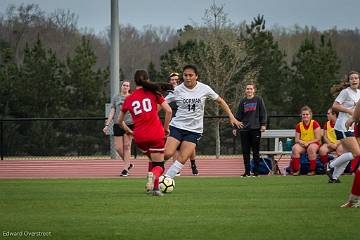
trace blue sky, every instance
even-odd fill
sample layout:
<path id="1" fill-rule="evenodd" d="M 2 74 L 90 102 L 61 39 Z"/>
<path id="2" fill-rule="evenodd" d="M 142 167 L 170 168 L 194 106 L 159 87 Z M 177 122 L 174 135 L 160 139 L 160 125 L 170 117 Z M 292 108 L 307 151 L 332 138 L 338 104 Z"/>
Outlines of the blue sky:
<path id="1" fill-rule="evenodd" d="M 360 28 L 360 22 L 359 18 L 360 4 L 360 0 L 245 0 L 216 0 L 215 2 L 219 5 L 223 4 L 230 20 L 235 23 L 245 21 L 250 22 L 252 18 L 260 14 L 264 15 L 268 26 L 279 25 L 285 27 L 290 27 L 296 24 L 302 27 L 306 26 L 313 26 L 321 30 L 325 30 L 335 26 L 339 29 L 351 29 Z M 209 7 L 214 0 L 119 0 L 120 18 L 120 24 L 130 24 L 141 30 L 144 25 L 150 24 L 154 26 L 170 26 L 177 29 L 187 24 L 191 24 L 194 22 L 201 24 L 205 9 Z M 92 29 L 97 33 L 105 30 L 110 24 L 110 4 L 111 0 L 0 0 L 0 12 L 4 13 L 8 5 L 13 4 L 18 5 L 22 3 L 28 4 L 33 3 L 38 4 L 42 10 L 50 13 L 58 8 L 68 9 L 79 16 L 78 26 L 84 28 Z"/>

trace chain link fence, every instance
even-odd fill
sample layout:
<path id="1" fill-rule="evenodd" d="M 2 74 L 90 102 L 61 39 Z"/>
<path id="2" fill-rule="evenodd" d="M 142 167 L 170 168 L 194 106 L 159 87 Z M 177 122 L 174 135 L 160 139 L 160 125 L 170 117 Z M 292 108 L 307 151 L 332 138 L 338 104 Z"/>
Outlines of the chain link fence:
<path id="1" fill-rule="evenodd" d="M 6 159 L 80 159 L 110 159 L 110 137 L 106 135 L 102 132 L 105 118 L 39 118 L 17 119 L 0 119 L 0 150 L 1 160 Z M 228 118 L 224 116 L 206 116 L 204 120 L 204 133 L 197 147 L 197 155 L 216 155 L 216 141 L 215 132 L 216 126 L 219 122 L 220 136 L 220 149 L 221 155 L 236 155 L 241 153 L 240 141 L 239 137 L 233 137 L 232 132 L 232 128 L 228 122 Z M 293 129 L 300 118 L 298 115 L 268 116 L 268 129 Z M 326 115 L 314 115 L 314 117 L 322 126 L 326 120 Z M 272 145 L 271 140 L 263 140 L 262 145 L 262 149 L 268 149 Z M 132 155 L 136 157 L 138 153 L 133 143 Z"/>

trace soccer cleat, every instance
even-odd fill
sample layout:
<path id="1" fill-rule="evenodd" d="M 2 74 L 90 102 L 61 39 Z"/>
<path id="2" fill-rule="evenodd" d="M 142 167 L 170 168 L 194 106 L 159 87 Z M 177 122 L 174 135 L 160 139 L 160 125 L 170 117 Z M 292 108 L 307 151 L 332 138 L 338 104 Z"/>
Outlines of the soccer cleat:
<path id="1" fill-rule="evenodd" d="M 330 166 L 330 163 L 328 163 L 326 169 L 326 173 L 330 180 L 331 180 L 334 178 L 332 177 L 334 170 L 335 169 Z"/>
<path id="2" fill-rule="evenodd" d="M 328 183 L 340 183 L 342 182 L 338 179 L 329 179 Z"/>
<path id="3" fill-rule="evenodd" d="M 296 171 L 298 172 L 295 172 L 291 175 L 296 176 L 300 176 L 300 171 Z"/>
<path id="4" fill-rule="evenodd" d="M 249 177 L 250 177 L 250 174 L 245 173 L 241 175 L 242 178 Z"/>
<path id="5" fill-rule="evenodd" d="M 347 202 L 340 206 L 342 208 L 360 208 L 360 196 L 356 196 L 351 194 L 349 199 L 348 202 Z"/>
<path id="6" fill-rule="evenodd" d="M 181 172 L 179 172 L 174 176 L 181 176 Z"/>
<path id="7" fill-rule="evenodd" d="M 196 165 L 195 164 L 191 166 L 192 172 L 192 173 L 194 176 L 198 175 L 198 171 Z"/>
<path id="8" fill-rule="evenodd" d="M 347 202 L 340 206 L 342 208 L 360 208 L 360 203 L 359 201 L 355 202 L 347 201 L 349 202 Z"/>
<path id="9" fill-rule="evenodd" d="M 130 164 L 127 170 L 130 171 L 133 167 L 134 169 L 134 164 Z"/>
<path id="10" fill-rule="evenodd" d="M 148 189 L 147 188 L 145 185 L 144 191 L 147 195 L 148 194 L 152 193 L 152 191 Z"/>
<path id="11" fill-rule="evenodd" d="M 145 186 L 145 192 L 147 193 L 151 193 L 152 190 L 153 192 L 154 186 L 155 177 L 154 174 L 152 172 L 148 172 L 147 177 L 147 182 Z"/>
<path id="12" fill-rule="evenodd" d="M 128 175 L 128 172 L 125 168 L 121 173 L 120 176 L 125 177 L 129 176 Z"/>
<path id="13" fill-rule="evenodd" d="M 315 174 L 316 176 L 315 171 L 311 171 L 306 175 L 309 176 L 315 176 Z"/>
<path id="14" fill-rule="evenodd" d="M 165 195 L 159 190 L 153 190 L 152 192 L 152 196 L 157 196 L 160 197 Z"/>

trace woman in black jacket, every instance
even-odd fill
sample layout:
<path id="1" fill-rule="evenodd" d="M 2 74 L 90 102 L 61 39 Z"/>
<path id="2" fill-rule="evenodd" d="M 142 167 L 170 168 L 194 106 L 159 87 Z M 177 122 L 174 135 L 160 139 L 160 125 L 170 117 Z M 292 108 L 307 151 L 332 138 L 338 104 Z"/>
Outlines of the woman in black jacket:
<path id="1" fill-rule="evenodd" d="M 236 117 L 238 121 L 243 122 L 243 127 L 240 131 L 241 143 L 243 154 L 244 164 L 245 168 L 245 172 L 242 177 L 250 177 L 250 153 L 252 149 L 253 154 L 254 164 L 254 171 L 253 169 L 254 176 L 258 176 L 258 170 L 260 159 L 260 146 L 261 132 L 265 131 L 266 127 L 267 115 L 265 105 L 263 99 L 259 96 L 255 96 L 255 90 L 256 92 L 255 84 L 251 83 L 246 85 L 245 98 L 241 99 Z M 237 129 L 233 129 L 233 135 L 236 136 L 237 134 Z"/>

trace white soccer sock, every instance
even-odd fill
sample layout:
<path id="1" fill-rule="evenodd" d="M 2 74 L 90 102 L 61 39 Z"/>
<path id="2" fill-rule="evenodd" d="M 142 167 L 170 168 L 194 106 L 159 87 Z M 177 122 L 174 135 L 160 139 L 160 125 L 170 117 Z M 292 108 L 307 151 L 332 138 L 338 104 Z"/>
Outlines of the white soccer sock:
<path id="1" fill-rule="evenodd" d="M 176 160 L 170 167 L 167 171 L 165 175 L 166 176 L 171 177 L 169 178 L 174 178 L 178 172 L 180 172 L 184 165 L 178 161 Z"/>
<path id="2" fill-rule="evenodd" d="M 354 157 L 352 153 L 351 152 L 347 152 L 343 154 L 335 159 L 330 163 L 330 167 L 332 167 L 333 168 L 342 166 L 345 162 L 347 162 L 351 161 Z"/>
<path id="3" fill-rule="evenodd" d="M 335 166 L 334 169 L 333 176 L 332 174 L 333 179 L 338 179 L 344 172 L 346 168 L 346 167 L 351 160 L 348 161 L 341 164 L 343 165 L 337 166 Z"/>

